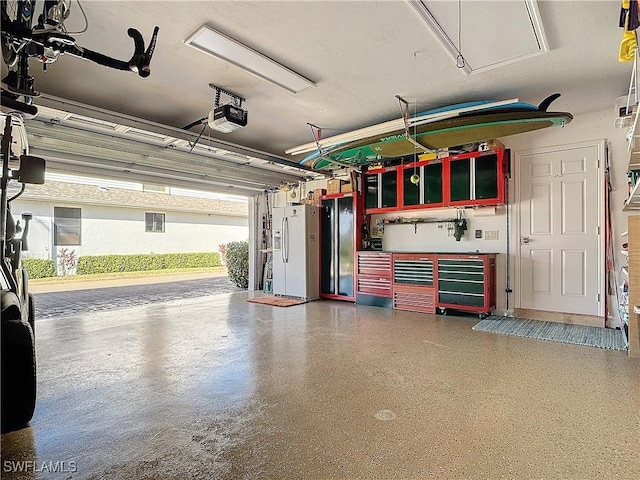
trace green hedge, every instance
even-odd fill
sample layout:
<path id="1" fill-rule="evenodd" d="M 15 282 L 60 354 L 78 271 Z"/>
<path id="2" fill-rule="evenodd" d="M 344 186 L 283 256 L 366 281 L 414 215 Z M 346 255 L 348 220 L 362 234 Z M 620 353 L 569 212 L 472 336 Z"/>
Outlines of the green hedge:
<path id="1" fill-rule="evenodd" d="M 247 241 L 242 242 L 232 242 L 227 244 L 226 261 L 229 278 L 238 288 L 248 289 L 249 260 L 249 246 Z"/>
<path id="2" fill-rule="evenodd" d="M 29 278 L 33 279 L 40 278 L 53 277 L 57 276 L 55 263 L 54 260 L 33 258 L 22 258 L 23 267 L 28 271 Z"/>
<path id="3" fill-rule="evenodd" d="M 221 265 L 219 255 L 216 251 L 211 253 L 182 253 L 160 254 L 114 255 L 83 256 L 79 257 L 76 273 L 80 275 L 85 274 L 92 274 L 126 272 L 187 268 L 198 268 L 217 267 Z"/>

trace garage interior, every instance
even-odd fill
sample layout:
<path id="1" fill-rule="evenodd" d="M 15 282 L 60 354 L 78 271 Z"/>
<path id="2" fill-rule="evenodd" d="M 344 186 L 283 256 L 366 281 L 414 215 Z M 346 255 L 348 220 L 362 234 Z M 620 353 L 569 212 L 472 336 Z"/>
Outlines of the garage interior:
<path id="1" fill-rule="evenodd" d="M 30 72 L 41 95 L 34 100 L 39 115 L 25 120 L 31 154 L 46 159 L 48 171 L 152 183 L 250 197 L 249 290 L 37 321 L 38 399 L 29 427 L 2 434 L 2 475 L 8 478 L 156 478 L 636 478 L 640 469 L 638 430 L 640 423 L 640 332 L 631 306 L 627 327 L 617 308 L 620 268 L 627 265 L 630 306 L 640 305 L 640 224 L 637 213 L 638 184 L 629 185 L 629 172 L 634 170 L 634 115 L 619 108 L 638 105 L 634 61 L 620 62 L 624 30 L 619 25 L 620 1 L 509 1 L 255 2 L 115 2 L 70 2 L 69 33 L 88 28 L 77 40 L 84 47 L 124 58 L 132 48 L 126 29 L 134 26 L 146 38 L 160 26 L 149 78 L 105 68 L 65 54 L 46 69 L 32 59 Z M 301 163 L 307 154 L 284 153 L 294 147 L 449 105 L 477 102 L 521 102 L 536 106 L 556 91 L 562 94 L 547 110 L 572 116 L 560 126 L 473 142 L 473 150 L 417 151 L 405 158 L 381 158 L 358 165 Z M 277 225 L 271 225 L 276 209 L 322 207 L 344 198 L 353 202 L 351 255 L 346 263 L 339 253 L 326 290 L 320 261 L 304 271 L 319 283 L 306 302 L 284 308 L 247 302 L 274 295 Z M 389 277 L 389 295 L 371 294 L 357 268 L 360 255 L 401 262 L 429 258 L 435 283 L 444 279 L 443 260 L 491 260 L 491 301 L 481 307 L 457 308 L 432 287 L 429 302 L 398 309 L 397 294 L 415 294 Z M 624 332 L 627 348 L 621 351 L 473 331 L 480 314 L 524 318 Z M 237 57 L 223 60 L 187 43 L 205 26 L 243 43 L 303 78 L 302 87 L 287 87 L 252 72 Z M 470 157 L 474 166 L 488 153 L 496 153 L 496 193 L 484 202 L 479 196 L 455 203 L 452 162 Z M 538 295 L 531 259 L 558 246 L 534 229 L 541 221 L 572 234 L 570 248 L 560 243 L 561 260 L 547 273 L 563 285 L 559 300 Z M 442 163 L 444 199 L 428 206 L 425 192 L 411 205 L 401 185 L 412 172 L 425 182 L 424 166 Z M 219 105 L 217 95 L 247 110 L 247 125 L 228 134 L 210 127 L 209 113 Z M 398 204 L 386 206 L 380 182 L 376 205 L 367 204 L 368 180 L 390 171 L 397 182 Z M 558 203 L 546 216 L 533 208 L 543 190 Z M 351 264 L 346 294 L 336 282 L 345 264 Z M 590 244 L 580 253 L 579 229 L 588 230 Z M 570 177 L 574 165 L 586 168 L 584 177 Z M 549 183 L 535 183 L 547 164 Z"/>

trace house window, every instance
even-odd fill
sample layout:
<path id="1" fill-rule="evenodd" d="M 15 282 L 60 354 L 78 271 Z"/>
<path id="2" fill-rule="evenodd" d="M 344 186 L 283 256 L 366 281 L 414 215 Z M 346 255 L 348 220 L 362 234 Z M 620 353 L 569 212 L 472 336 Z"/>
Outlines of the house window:
<path id="1" fill-rule="evenodd" d="M 81 244 L 81 208 L 54 207 L 54 243 L 56 246 L 77 245 Z"/>
<path id="2" fill-rule="evenodd" d="M 165 214 L 161 213 L 151 213 L 147 212 L 145 215 L 145 232 L 164 232 Z"/>

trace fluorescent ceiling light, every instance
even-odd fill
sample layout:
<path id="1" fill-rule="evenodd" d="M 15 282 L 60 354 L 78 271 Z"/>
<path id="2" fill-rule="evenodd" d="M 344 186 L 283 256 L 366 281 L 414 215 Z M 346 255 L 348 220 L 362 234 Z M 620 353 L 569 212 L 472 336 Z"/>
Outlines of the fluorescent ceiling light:
<path id="1" fill-rule="evenodd" d="M 290 92 L 296 94 L 315 84 L 304 77 L 245 45 L 205 25 L 204 25 L 185 40 L 185 44 L 189 45 L 211 55 L 235 65 L 263 79 L 273 83 Z"/>

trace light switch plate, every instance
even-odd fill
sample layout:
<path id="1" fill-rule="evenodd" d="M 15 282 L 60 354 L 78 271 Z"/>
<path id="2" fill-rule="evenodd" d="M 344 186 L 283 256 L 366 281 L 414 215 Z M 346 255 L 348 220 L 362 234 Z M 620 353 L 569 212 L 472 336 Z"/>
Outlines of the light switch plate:
<path id="1" fill-rule="evenodd" d="M 485 239 L 488 240 L 498 240 L 499 238 L 499 231 L 497 230 L 486 230 L 485 233 Z"/>

